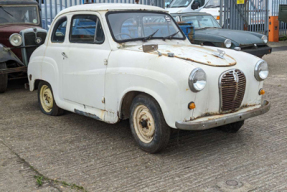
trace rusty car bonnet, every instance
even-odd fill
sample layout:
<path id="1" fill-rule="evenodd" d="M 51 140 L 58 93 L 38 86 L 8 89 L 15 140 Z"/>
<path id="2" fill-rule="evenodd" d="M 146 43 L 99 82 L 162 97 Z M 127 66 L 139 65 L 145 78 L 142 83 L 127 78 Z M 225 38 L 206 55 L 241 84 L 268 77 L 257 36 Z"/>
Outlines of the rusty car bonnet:
<path id="1" fill-rule="evenodd" d="M 181 59 L 198 63 L 211 66 L 223 67 L 236 65 L 236 60 L 230 56 L 226 54 L 223 55 L 223 57 L 219 57 L 218 54 L 218 50 L 216 50 L 205 47 L 194 45 L 158 45 L 158 50 L 162 55 L 168 57 L 173 52 L 172 57 Z M 134 51 L 143 51 L 142 46 L 128 46 L 123 49 Z M 158 51 L 153 51 L 151 52 L 146 52 L 146 54 L 154 54 L 158 55 Z"/>

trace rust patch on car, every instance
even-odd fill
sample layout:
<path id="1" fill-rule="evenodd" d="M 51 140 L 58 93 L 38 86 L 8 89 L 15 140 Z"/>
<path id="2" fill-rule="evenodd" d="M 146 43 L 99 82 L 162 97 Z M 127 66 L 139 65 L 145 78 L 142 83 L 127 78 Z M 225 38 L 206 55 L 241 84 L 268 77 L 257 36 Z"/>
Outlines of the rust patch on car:
<path id="1" fill-rule="evenodd" d="M 232 111 L 231 111 L 227 113 L 213 112 L 209 112 L 202 115 L 196 118 L 192 118 L 189 120 L 196 120 L 202 118 L 209 117 L 211 117 L 207 119 L 209 120 L 218 119 L 219 117 L 223 117 L 224 115 L 236 112 L 245 108 L 253 107 L 259 104 L 250 104 L 252 105 L 245 104 L 247 105 L 242 105 L 239 109 Z M 258 109 L 256 108 L 257 109 L 252 109 L 245 111 L 248 112 L 255 111 Z M 217 117 L 212 117 L 212 116 L 216 116 Z"/>

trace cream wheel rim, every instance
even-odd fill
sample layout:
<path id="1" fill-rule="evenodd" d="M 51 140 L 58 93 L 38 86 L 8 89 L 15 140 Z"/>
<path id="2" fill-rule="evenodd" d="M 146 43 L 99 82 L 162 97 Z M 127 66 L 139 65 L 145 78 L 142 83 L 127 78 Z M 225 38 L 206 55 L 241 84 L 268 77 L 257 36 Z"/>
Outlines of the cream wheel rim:
<path id="1" fill-rule="evenodd" d="M 44 85 L 41 87 L 40 94 L 40 99 L 42 107 L 44 110 L 44 111 L 48 113 L 52 111 L 53 105 L 53 97 L 51 89 L 46 85 Z"/>
<path id="2" fill-rule="evenodd" d="M 150 111 L 147 107 L 143 105 L 140 105 L 136 107 L 136 108 L 133 115 L 133 121 L 135 130 L 138 137 L 142 142 L 146 143 L 150 143 L 153 139 L 155 132 L 155 126 L 154 119 Z"/>

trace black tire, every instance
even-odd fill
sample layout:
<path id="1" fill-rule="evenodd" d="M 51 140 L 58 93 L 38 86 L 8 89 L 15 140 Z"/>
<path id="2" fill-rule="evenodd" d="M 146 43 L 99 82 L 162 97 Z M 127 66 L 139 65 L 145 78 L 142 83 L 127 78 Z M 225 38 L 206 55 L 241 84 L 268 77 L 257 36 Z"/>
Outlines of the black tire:
<path id="1" fill-rule="evenodd" d="M 53 92 L 51 87 L 50 84 L 44 81 L 41 81 L 38 86 L 38 103 L 42 112 L 47 115 L 54 116 L 58 116 L 63 114 L 64 112 L 64 110 L 58 107 L 54 99 Z M 46 95 L 42 92 L 45 91 L 49 93 L 50 90 L 49 98 L 48 99 L 44 99 L 43 95 Z M 46 107 L 50 104 L 51 103 L 50 107 Z M 48 105 L 43 104 L 45 103 L 48 103 Z"/>
<path id="2" fill-rule="evenodd" d="M 159 152 L 166 147 L 169 141 L 170 137 L 170 127 L 166 123 L 159 105 L 153 98 L 149 96 L 144 94 L 140 94 L 133 99 L 130 110 L 131 112 L 129 122 L 130 120 L 130 125 L 131 131 L 136 142 L 141 149 L 147 152 L 151 153 L 155 153 Z M 153 119 L 146 118 L 150 120 L 143 120 L 144 117 L 136 116 L 137 112 L 141 107 L 147 109 L 146 113 L 142 114 L 148 114 L 148 117 L 150 117 Z M 140 130 L 147 130 L 147 132 L 151 131 L 152 133 L 151 141 L 147 141 L 144 138 L 146 134 L 141 134 L 145 131 L 138 131 Z M 142 117 L 141 122 L 134 122 L 134 117 Z M 153 128 L 150 128 L 151 124 Z M 144 140 L 146 141 L 147 142 L 142 141 Z"/>
<path id="3" fill-rule="evenodd" d="M 7 89 L 8 81 L 8 75 L 9 74 L 0 72 L 0 93 L 4 93 Z M 7 69 L 7 67 L 6 63 L 0 63 L 0 69 Z"/>
<path id="4" fill-rule="evenodd" d="M 218 129 L 224 132 L 231 133 L 237 133 L 244 124 L 244 121 L 241 121 L 237 122 L 225 125 L 218 127 Z"/>

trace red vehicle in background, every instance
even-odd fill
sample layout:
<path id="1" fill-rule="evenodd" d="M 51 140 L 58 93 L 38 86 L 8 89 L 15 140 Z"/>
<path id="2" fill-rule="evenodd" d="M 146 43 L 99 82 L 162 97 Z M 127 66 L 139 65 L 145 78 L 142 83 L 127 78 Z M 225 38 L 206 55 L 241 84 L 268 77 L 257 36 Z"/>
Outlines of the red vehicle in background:
<path id="1" fill-rule="evenodd" d="M 47 31 L 41 28 L 42 24 L 41 25 L 40 11 L 39 4 L 34 0 L 0 0 L 0 93 L 5 92 L 7 88 L 8 80 L 23 78 L 27 78 L 27 67 L 30 57 L 35 49 L 39 46 L 44 43 L 46 37 Z"/>

